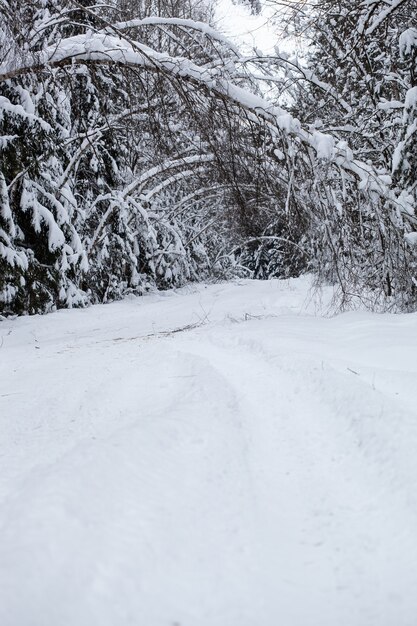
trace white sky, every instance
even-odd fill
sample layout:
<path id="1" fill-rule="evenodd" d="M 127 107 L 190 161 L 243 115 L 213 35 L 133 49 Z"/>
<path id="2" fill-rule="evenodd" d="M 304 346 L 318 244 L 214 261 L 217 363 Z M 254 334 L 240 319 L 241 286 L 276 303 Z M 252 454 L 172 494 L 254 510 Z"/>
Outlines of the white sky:
<path id="1" fill-rule="evenodd" d="M 251 15 L 249 7 L 239 4 L 235 4 L 230 0 L 218 0 L 216 11 L 217 22 L 217 28 L 233 39 L 238 41 L 252 51 L 255 46 L 265 54 L 272 53 L 278 40 L 276 32 L 268 22 L 268 15 L 272 11 L 264 8 L 262 15 Z"/>

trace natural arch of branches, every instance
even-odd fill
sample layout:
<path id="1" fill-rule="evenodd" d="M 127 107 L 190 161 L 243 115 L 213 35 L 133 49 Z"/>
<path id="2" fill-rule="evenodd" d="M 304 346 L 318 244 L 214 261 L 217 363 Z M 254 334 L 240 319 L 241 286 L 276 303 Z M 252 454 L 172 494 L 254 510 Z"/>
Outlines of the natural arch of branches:
<path id="1" fill-rule="evenodd" d="M 358 297 L 372 305 L 414 310 L 416 303 L 416 183 L 415 172 L 417 31 L 411 1 L 370 2 L 340 0 L 336 10 L 334 1 L 290 3 L 286 8 L 286 29 L 289 36 L 315 37 L 314 50 L 306 61 L 280 53 L 268 57 L 244 54 L 210 24 L 211 10 L 208 2 L 114 0 L 104 6 L 76 0 L 21 1 L 0 0 L 2 57 L 0 67 L 0 304 L 4 313 L 43 312 L 57 306 L 72 306 L 119 297 L 130 290 L 140 293 L 153 286 L 163 288 L 194 280 L 242 275 L 266 278 L 314 271 L 319 279 L 337 282 L 344 305 Z M 400 64 L 389 56 L 393 45 L 399 46 Z M 346 32 L 334 31 L 339 17 Z"/>

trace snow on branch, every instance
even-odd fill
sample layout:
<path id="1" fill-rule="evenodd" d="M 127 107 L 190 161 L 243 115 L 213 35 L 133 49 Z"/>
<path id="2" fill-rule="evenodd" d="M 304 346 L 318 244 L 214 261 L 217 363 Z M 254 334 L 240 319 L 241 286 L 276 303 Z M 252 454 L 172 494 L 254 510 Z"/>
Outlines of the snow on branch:
<path id="1" fill-rule="evenodd" d="M 232 51 L 238 56 L 241 56 L 238 47 L 226 37 L 210 26 L 206 23 L 190 19 L 174 18 L 170 18 L 155 16 L 142 19 L 135 19 L 123 22 L 119 22 L 111 26 L 104 29 L 103 32 L 108 32 L 121 31 L 132 28 L 151 26 L 175 26 L 198 31 L 205 36 L 217 41 L 224 45 Z"/>
<path id="2" fill-rule="evenodd" d="M 163 163 L 148 170 L 126 187 L 122 194 L 124 198 L 134 193 L 132 192 L 142 193 L 148 182 L 154 178 L 171 170 L 175 170 L 179 168 L 187 168 L 191 165 L 195 164 L 199 165 L 203 163 L 211 162 L 215 159 L 213 155 L 207 155 L 198 154 L 194 155 L 190 155 L 173 159 L 169 159 Z"/>
<path id="3" fill-rule="evenodd" d="M 373 17 L 368 27 L 367 24 L 369 21 L 371 13 L 375 7 L 375 3 L 368 12 L 365 17 L 360 24 L 358 29 L 359 33 L 368 36 L 374 33 L 378 28 L 394 11 L 400 7 L 400 5 L 404 4 L 406 0 L 388 0 L 382 4 L 384 4 L 384 8 L 381 9 L 377 15 Z"/>
<path id="4" fill-rule="evenodd" d="M 41 118 L 32 113 L 27 112 L 23 106 L 19 104 L 13 104 L 8 98 L 4 96 L 0 96 L 0 121 L 2 120 L 5 114 L 9 114 L 13 116 L 17 116 L 31 123 L 35 122 L 39 124 L 45 131 L 50 131 L 51 129 L 50 125 L 45 121 Z"/>
<path id="5" fill-rule="evenodd" d="M 399 40 L 400 53 L 402 58 L 403 58 L 411 54 L 416 47 L 417 49 L 417 28 L 410 28 L 401 33 Z"/>
<path id="6" fill-rule="evenodd" d="M 283 134 L 295 138 L 308 148 L 313 148 L 318 157 L 328 160 L 358 178 L 362 189 L 373 192 L 382 197 L 395 201 L 385 181 L 369 166 L 354 159 L 350 150 L 333 144 L 330 134 L 327 141 L 323 135 L 318 142 L 317 135 L 302 128 L 300 122 L 285 110 L 272 104 L 263 98 L 219 75 L 218 71 L 206 67 L 202 67 L 184 57 L 174 57 L 157 51 L 139 42 L 127 40 L 122 34 L 118 37 L 102 33 L 91 32 L 63 39 L 56 45 L 36 54 L 24 64 L 16 65 L 4 64 L 0 66 L 0 81 L 32 71 L 50 67 L 57 67 L 70 63 L 82 62 L 91 63 L 112 63 L 141 68 L 147 71 L 159 72 L 171 80 L 181 80 L 208 91 L 212 97 L 232 103 L 238 108 L 245 110 L 257 121 L 266 122 L 272 134 L 277 133 L 280 140 Z M 136 187 L 142 183 L 136 181 L 131 186 Z M 126 189 L 126 196 L 131 192 Z"/>
<path id="7" fill-rule="evenodd" d="M 257 64 L 267 62 L 279 63 L 280 65 L 287 66 L 294 71 L 301 75 L 302 78 L 320 89 L 327 95 L 331 96 L 349 115 L 352 114 L 352 108 L 329 83 L 325 82 L 317 77 L 315 73 L 306 67 L 301 66 L 297 59 L 293 58 L 289 58 L 286 54 L 282 54 L 276 51 L 276 56 L 267 58 L 263 57 L 250 57 L 246 59 L 240 59 L 239 62 L 250 63 L 255 63 Z M 272 78 L 268 76 L 263 79 L 268 81 Z"/>

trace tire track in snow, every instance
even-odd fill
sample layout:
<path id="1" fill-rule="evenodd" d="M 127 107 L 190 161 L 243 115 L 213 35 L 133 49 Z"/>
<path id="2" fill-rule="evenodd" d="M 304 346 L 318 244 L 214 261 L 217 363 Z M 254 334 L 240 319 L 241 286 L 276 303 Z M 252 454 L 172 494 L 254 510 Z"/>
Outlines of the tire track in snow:
<path id="1" fill-rule="evenodd" d="M 397 403 L 392 395 L 398 380 L 391 382 L 388 395 L 381 386 L 345 370 L 378 371 L 379 361 L 398 370 L 402 363 L 401 337 L 412 343 L 414 318 L 368 316 L 327 320 L 281 313 L 283 299 L 290 305 L 300 296 L 279 284 L 246 283 L 241 286 L 222 285 L 166 302 L 139 301 L 16 321 L 16 337 L 5 342 L 11 374 L 5 367 L 4 380 L 20 385 L 19 395 L 3 397 L 2 481 L 5 487 L 0 518 L 3 522 L 0 545 L 0 625 L 61 626 L 171 626 L 175 622 L 185 626 L 414 626 L 417 607 L 414 591 L 417 559 L 415 538 L 416 506 L 413 490 L 414 426 L 407 402 Z M 202 300 L 213 319 L 206 327 L 144 342 L 128 340 L 141 334 L 178 327 L 193 321 Z M 373 326 L 392 335 L 392 363 Z M 410 364 L 409 382 L 416 372 Z M 366 342 L 363 352 L 352 352 Z M 74 349 L 62 352 L 73 341 Z M 33 335 L 41 348 L 33 347 Z"/>
<path id="2" fill-rule="evenodd" d="M 239 413 L 249 444 L 251 478 L 257 495 L 257 523 L 261 544 L 254 537 L 266 566 L 272 569 L 274 581 L 265 602 L 269 607 L 278 590 L 285 593 L 288 603 L 283 609 L 289 616 L 297 605 L 296 599 L 308 589 L 312 592 L 306 604 L 309 613 L 316 602 L 318 608 L 327 596 L 340 602 L 341 606 L 329 607 L 329 621 L 337 616 L 338 624 L 392 624 L 408 601 L 403 582 L 409 587 L 417 576 L 417 552 L 414 544 L 411 563 L 409 549 L 413 544 L 415 516 L 403 507 L 394 490 L 387 493 L 385 484 L 377 484 L 385 477 L 376 475 L 343 419 L 339 420 L 334 409 L 337 392 L 326 396 L 330 387 L 322 382 L 329 371 L 321 371 L 316 363 L 304 360 L 304 367 L 300 367 L 301 359 L 274 359 L 255 338 L 242 342 L 242 338 L 213 332 L 209 342 L 184 340 L 187 350 L 195 355 L 202 353 L 232 387 L 240 398 Z M 345 375 L 351 393 L 364 384 Z M 396 574 L 386 577 L 389 560 L 396 563 Z M 305 623 L 306 615 L 293 614 L 294 623 Z M 409 613 L 401 623 L 413 624 Z M 287 564 L 287 573 L 283 575 L 282 562 Z M 352 596 L 357 597 L 357 604 L 352 608 Z M 266 590 L 271 578 L 262 581 Z M 310 380 L 304 376 L 310 368 Z M 322 609 L 320 618 L 327 622 Z M 349 391 L 342 394 L 344 403 Z M 346 622 L 340 617 L 345 610 Z M 293 594 L 287 591 L 293 585 Z"/>

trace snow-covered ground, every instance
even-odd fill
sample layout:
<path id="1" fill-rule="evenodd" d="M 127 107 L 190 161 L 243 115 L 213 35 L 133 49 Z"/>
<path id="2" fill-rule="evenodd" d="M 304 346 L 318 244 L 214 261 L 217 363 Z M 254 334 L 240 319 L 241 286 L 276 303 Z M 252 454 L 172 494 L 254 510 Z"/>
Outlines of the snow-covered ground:
<path id="1" fill-rule="evenodd" d="M 328 318 L 317 315 L 305 280 L 253 282 L 204 286 L 79 310 L 0 323 L 0 626 L 416 626 L 417 618 L 417 315 L 390 316 L 356 312 Z"/>

